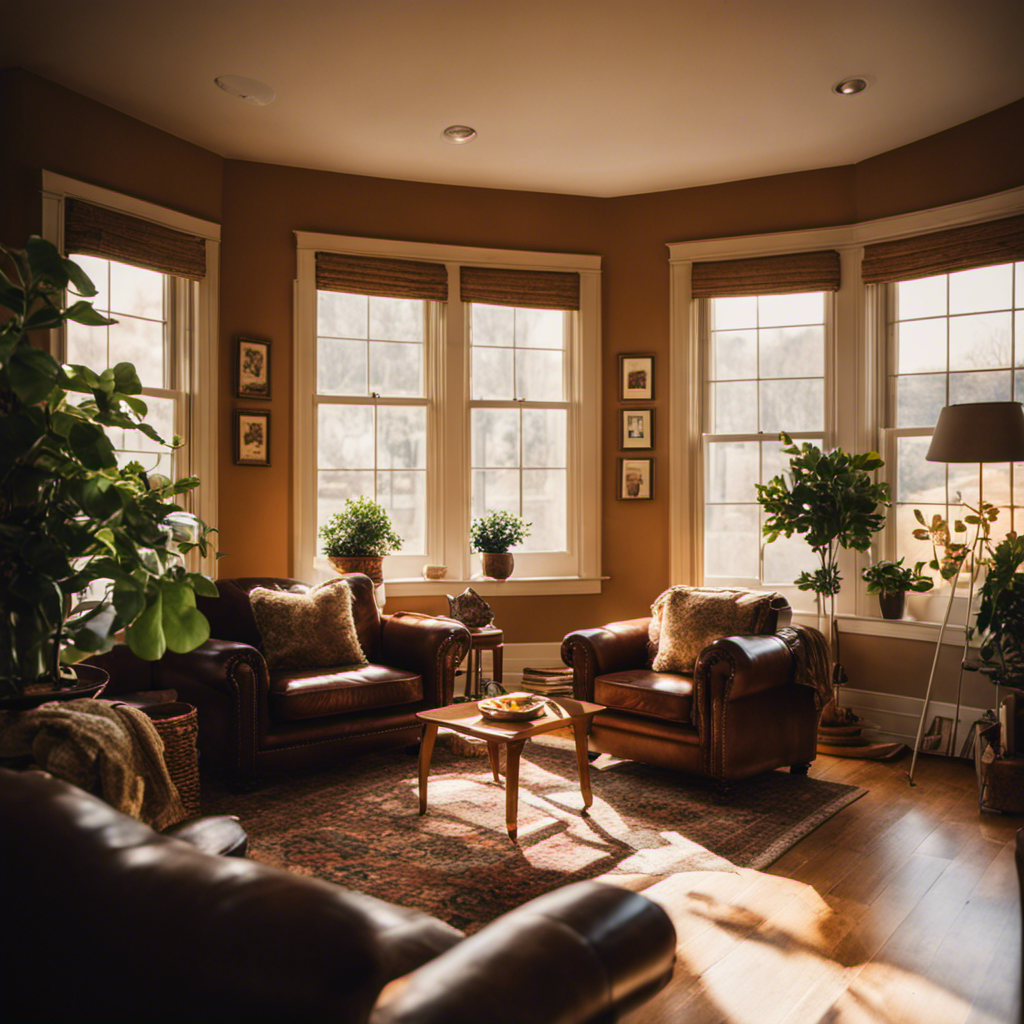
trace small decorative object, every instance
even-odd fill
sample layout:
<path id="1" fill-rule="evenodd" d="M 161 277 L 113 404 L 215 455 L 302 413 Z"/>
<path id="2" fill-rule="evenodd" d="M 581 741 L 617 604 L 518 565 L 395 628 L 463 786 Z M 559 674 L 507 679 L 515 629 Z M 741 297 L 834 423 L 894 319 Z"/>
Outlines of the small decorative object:
<path id="1" fill-rule="evenodd" d="M 623 500 L 649 500 L 653 498 L 654 458 L 637 459 L 619 458 L 619 477 L 617 498 Z"/>
<path id="2" fill-rule="evenodd" d="M 651 401 L 654 397 L 654 354 L 650 353 L 619 354 L 620 401 Z"/>
<path id="3" fill-rule="evenodd" d="M 236 396 L 240 398 L 256 398 L 267 399 L 271 398 L 270 381 L 270 342 L 243 337 L 238 337 L 236 341 Z"/>
<path id="4" fill-rule="evenodd" d="M 916 563 L 913 569 L 903 566 L 904 557 L 897 561 L 883 560 L 863 570 L 862 577 L 868 585 L 867 593 L 878 595 L 880 608 L 883 617 L 889 619 L 899 619 L 903 617 L 906 594 L 910 592 L 921 593 L 931 590 L 934 584 L 931 578 L 922 574 L 923 561 Z"/>
<path id="5" fill-rule="evenodd" d="M 473 520 L 470 530 L 472 550 L 481 553 L 483 572 L 491 578 L 503 580 L 510 576 L 514 567 L 514 559 L 509 549 L 522 543 L 530 533 L 530 524 L 521 517 L 505 510 L 493 510 Z"/>
<path id="6" fill-rule="evenodd" d="M 648 409 L 627 409 L 621 410 L 620 436 L 620 448 L 625 450 L 632 449 L 644 449 L 649 450 L 654 448 L 654 421 L 655 411 L 652 407 Z"/>
<path id="7" fill-rule="evenodd" d="M 449 617 L 463 623 L 466 627 L 477 628 L 489 625 L 493 619 L 493 612 L 487 602 L 470 586 L 465 591 L 456 597 L 446 595 L 449 608 Z"/>
<path id="8" fill-rule="evenodd" d="M 235 465 L 270 466 L 269 443 L 269 433 L 270 413 L 265 411 L 259 412 L 236 410 L 235 417 Z"/>
<path id="9" fill-rule="evenodd" d="M 500 721 L 528 721 L 543 714 L 547 703 L 545 699 L 537 695 L 523 692 L 512 693 L 488 698 L 479 702 L 479 710 L 484 717 Z"/>
<path id="10" fill-rule="evenodd" d="M 440 580 L 446 577 L 447 571 L 447 565 L 434 565 L 428 564 L 423 567 L 422 573 L 424 578 L 428 580 Z"/>
<path id="11" fill-rule="evenodd" d="M 402 539 L 395 530 L 388 513 L 384 507 L 369 497 L 348 498 L 342 510 L 334 514 L 318 531 L 323 543 L 323 552 L 338 572 L 363 572 L 379 585 L 383 583 L 382 558 L 401 548 Z"/>

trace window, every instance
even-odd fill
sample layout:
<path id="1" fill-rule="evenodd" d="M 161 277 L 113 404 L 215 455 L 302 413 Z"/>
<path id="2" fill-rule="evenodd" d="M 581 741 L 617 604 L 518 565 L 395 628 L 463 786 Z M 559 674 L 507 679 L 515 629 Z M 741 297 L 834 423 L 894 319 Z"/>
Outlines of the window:
<path id="1" fill-rule="evenodd" d="M 814 557 L 803 538 L 783 538 L 770 545 L 762 542 L 763 511 L 756 500 L 755 484 L 764 483 L 785 469 L 789 462 L 778 441 L 779 431 L 786 431 L 797 442 L 808 440 L 821 447 L 827 420 L 826 375 L 829 297 L 826 291 L 789 294 L 712 298 L 706 304 L 704 411 L 704 581 L 709 585 L 789 587 L 802 570 L 815 568 Z"/>
<path id="2" fill-rule="evenodd" d="M 979 498 L 978 466 L 969 464 L 946 464 L 925 461 L 932 431 L 940 411 L 946 404 L 1024 399 L 1024 263 L 1006 263 L 886 285 L 887 407 L 889 478 L 893 487 L 892 548 L 909 563 L 932 558 L 931 545 L 911 537 L 917 524 L 913 509 L 920 509 L 929 522 L 936 513 L 951 523 L 964 515 L 964 504 L 976 506 Z M 1001 508 L 995 531 L 999 534 L 1024 527 L 1024 465 L 984 465 L 983 498 Z"/>
<path id="3" fill-rule="evenodd" d="M 516 576 L 500 585 L 505 593 L 531 593 L 542 576 L 546 592 L 598 592 L 600 540 L 599 259 L 345 238 L 298 232 L 299 264 L 295 362 L 296 575 L 331 572 L 319 549 L 318 527 L 350 497 L 370 495 L 386 507 L 403 539 L 402 550 L 384 561 L 388 595 L 444 592 L 469 579 L 488 592 L 478 557 L 469 550 L 470 519 L 492 509 L 507 509 L 532 522 L 530 538 L 516 551 Z M 424 564 L 445 564 L 449 573 L 440 583 L 420 579 Z"/>

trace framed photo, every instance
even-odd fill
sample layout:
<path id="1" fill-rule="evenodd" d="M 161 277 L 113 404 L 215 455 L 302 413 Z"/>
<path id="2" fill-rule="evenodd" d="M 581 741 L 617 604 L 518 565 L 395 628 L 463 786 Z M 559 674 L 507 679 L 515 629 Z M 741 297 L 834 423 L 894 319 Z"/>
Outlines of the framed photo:
<path id="1" fill-rule="evenodd" d="M 618 355 L 620 383 L 620 401 L 649 401 L 654 399 L 654 353 L 623 353 Z"/>
<path id="2" fill-rule="evenodd" d="M 619 458 L 619 477 L 617 498 L 623 500 L 649 500 L 653 498 L 653 490 L 654 458 L 635 459 L 631 458 Z"/>
<path id="3" fill-rule="evenodd" d="M 654 427 L 655 411 L 652 407 L 645 409 L 626 409 L 620 410 L 620 449 L 626 450 L 633 449 L 650 450 L 654 448 Z"/>
<path id="4" fill-rule="evenodd" d="M 270 415 L 269 411 L 253 411 L 235 410 L 235 465 L 270 466 L 269 443 L 269 433 Z"/>
<path id="5" fill-rule="evenodd" d="M 236 396 L 240 398 L 250 398 L 269 399 L 271 395 L 270 360 L 270 342 L 239 336 L 236 340 Z"/>

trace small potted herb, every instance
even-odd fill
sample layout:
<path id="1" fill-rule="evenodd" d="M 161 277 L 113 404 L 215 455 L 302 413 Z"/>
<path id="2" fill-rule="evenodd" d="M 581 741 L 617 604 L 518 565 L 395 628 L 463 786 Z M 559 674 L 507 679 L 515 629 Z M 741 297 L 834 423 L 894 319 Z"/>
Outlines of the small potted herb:
<path id="1" fill-rule="evenodd" d="M 332 565 L 339 573 L 364 572 L 376 584 L 383 583 L 382 558 L 401 548 L 402 540 L 394 528 L 386 509 L 370 497 L 348 498 L 342 510 L 334 514 L 318 531 L 323 543 L 323 551 Z"/>
<path id="2" fill-rule="evenodd" d="M 531 525 L 518 515 L 502 510 L 495 510 L 473 520 L 470 531 L 472 550 L 482 554 L 483 573 L 490 577 L 503 580 L 510 576 L 514 567 L 514 558 L 508 549 L 522 543 L 529 534 Z"/>
<path id="3" fill-rule="evenodd" d="M 862 572 L 862 577 L 868 585 L 867 589 L 869 594 L 877 594 L 882 615 L 885 619 L 899 619 L 903 617 L 906 594 L 910 592 L 921 593 L 931 590 L 933 586 L 933 580 L 921 572 L 925 562 L 917 562 L 913 569 L 902 565 L 905 559 L 901 557 L 898 561 L 882 560 L 867 568 Z"/>

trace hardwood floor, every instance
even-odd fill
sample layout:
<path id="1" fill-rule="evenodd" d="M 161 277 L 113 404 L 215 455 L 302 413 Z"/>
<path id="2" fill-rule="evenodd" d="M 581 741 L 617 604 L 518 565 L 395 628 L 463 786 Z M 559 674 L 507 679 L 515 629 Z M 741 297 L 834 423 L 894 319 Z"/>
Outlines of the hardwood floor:
<path id="1" fill-rule="evenodd" d="M 926 756 L 919 761 L 914 789 L 905 780 L 910 758 L 887 764 L 818 756 L 811 775 L 866 787 L 868 792 L 791 849 L 767 871 L 687 873 L 663 880 L 643 890 L 669 910 L 678 931 L 678 964 L 670 986 L 628 1018 L 629 1024 L 903 1024 L 1006 1024 L 1017 1020 L 1021 970 L 1021 918 L 1014 855 L 1014 837 L 1024 818 L 979 813 L 973 767 L 964 762 Z"/>

